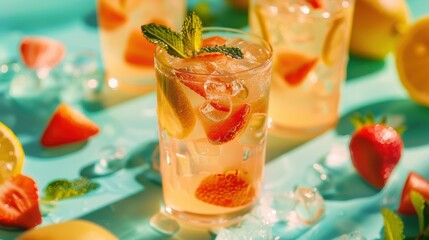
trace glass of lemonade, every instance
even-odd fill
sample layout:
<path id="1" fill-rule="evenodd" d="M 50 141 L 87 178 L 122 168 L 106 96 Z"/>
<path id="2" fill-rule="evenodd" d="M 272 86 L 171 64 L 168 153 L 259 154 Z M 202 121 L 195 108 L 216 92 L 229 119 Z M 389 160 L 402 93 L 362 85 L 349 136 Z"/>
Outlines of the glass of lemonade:
<path id="1" fill-rule="evenodd" d="M 179 58 L 169 55 L 165 49 L 158 47 L 155 54 L 155 65 L 157 81 L 157 103 L 162 184 L 166 212 L 177 219 L 202 226 L 226 226 L 237 221 L 252 208 L 260 191 L 264 168 L 268 117 L 267 116 L 271 77 L 272 51 L 270 44 L 254 34 L 227 28 L 210 27 L 203 30 L 203 46 L 224 46 L 240 48 L 243 54 L 243 59 L 236 59 L 221 53 L 208 53 L 186 58 Z"/>
<path id="2" fill-rule="evenodd" d="M 342 83 L 345 79 L 348 56 L 348 50 L 354 4 L 354 0 L 252 0 L 250 8 L 250 25 L 253 32 L 261 36 L 272 44 L 274 51 L 273 63 L 272 86 L 270 97 L 270 107 L 269 114 L 272 121 L 270 131 L 279 136 L 284 135 L 290 136 L 313 137 L 335 126 L 338 120 L 338 110 Z"/>
<path id="3" fill-rule="evenodd" d="M 155 90 L 155 82 L 154 61 L 153 57 L 155 46 L 147 41 L 142 35 L 140 27 L 142 23 L 148 23 L 153 22 L 166 25 L 173 29 L 179 30 L 183 21 L 186 11 L 186 0 L 160 0 L 154 1 L 132 0 L 97 0 L 97 11 L 103 63 L 106 71 L 106 84 L 111 88 L 132 94 L 143 94 Z"/>

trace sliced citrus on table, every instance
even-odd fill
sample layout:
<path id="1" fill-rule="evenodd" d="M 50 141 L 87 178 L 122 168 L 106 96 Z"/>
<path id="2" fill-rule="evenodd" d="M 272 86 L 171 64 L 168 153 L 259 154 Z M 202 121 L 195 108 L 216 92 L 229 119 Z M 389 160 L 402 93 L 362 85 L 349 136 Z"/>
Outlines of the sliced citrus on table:
<path id="1" fill-rule="evenodd" d="M 429 73 L 428 69 L 429 63 L 429 17 L 425 17 L 416 21 L 399 39 L 395 54 L 396 60 L 396 65 L 400 80 L 412 99 L 418 103 L 429 107 Z"/>
<path id="2" fill-rule="evenodd" d="M 192 104 L 189 99 L 183 91 L 179 82 L 174 78 L 168 78 L 157 71 L 157 75 L 159 91 L 157 95 L 158 99 L 158 117 L 161 128 L 166 130 L 169 136 L 182 139 L 189 135 L 193 129 L 196 123 L 196 115 L 193 109 Z"/>
<path id="3" fill-rule="evenodd" d="M 20 173 L 23 167 L 24 159 L 24 152 L 21 143 L 17 137 L 9 127 L 0 122 L 0 184 L 1 184 L 12 177 Z"/>

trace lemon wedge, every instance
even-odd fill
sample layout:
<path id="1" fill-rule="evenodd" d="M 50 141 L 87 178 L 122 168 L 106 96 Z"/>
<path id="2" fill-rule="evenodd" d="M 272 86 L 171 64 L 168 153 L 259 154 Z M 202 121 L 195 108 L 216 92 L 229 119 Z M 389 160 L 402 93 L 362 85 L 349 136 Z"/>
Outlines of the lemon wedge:
<path id="1" fill-rule="evenodd" d="M 425 17 L 418 20 L 413 24 L 405 32 L 399 39 L 395 54 L 397 71 L 401 82 L 412 99 L 416 101 L 416 102 L 425 106 L 429 106 L 429 71 L 426 69 L 429 65 L 429 17 Z"/>
<path id="2" fill-rule="evenodd" d="M 168 78 L 157 71 L 158 87 L 158 119 L 161 129 L 165 129 L 169 136 L 180 139 L 183 139 L 191 133 L 196 123 L 196 115 L 193 109 L 192 104 L 181 88 L 180 83 L 174 78 Z"/>
<path id="3" fill-rule="evenodd" d="M 0 122 L 0 184 L 7 180 L 11 177 L 20 173 L 23 167 L 24 159 L 24 152 L 21 143 L 17 137 L 9 127 Z"/>
<path id="4" fill-rule="evenodd" d="M 343 53 L 342 49 L 348 46 L 344 43 L 343 43 L 346 39 L 347 32 L 345 30 L 346 25 L 345 24 L 345 17 L 340 17 L 333 20 L 331 25 L 326 36 L 322 50 L 322 61 L 327 65 L 331 65 L 338 59 L 339 55 Z"/>

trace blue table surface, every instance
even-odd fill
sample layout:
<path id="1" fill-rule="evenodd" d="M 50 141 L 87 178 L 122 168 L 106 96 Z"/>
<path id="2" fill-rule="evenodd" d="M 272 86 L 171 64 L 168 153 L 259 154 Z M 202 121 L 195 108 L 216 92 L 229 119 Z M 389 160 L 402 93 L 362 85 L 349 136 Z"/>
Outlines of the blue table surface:
<path id="1" fill-rule="evenodd" d="M 162 196 L 161 185 L 147 179 L 148 163 L 153 146 L 157 141 L 155 94 L 128 99 L 121 98 L 106 105 L 92 107 L 77 103 L 73 104 L 101 127 L 101 132 L 83 146 L 59 151 L 42 149 L 38 142 L 44 125 L 56 102 L 36 102 L 21 104 L 10 100 L 2 90 L 0 81 L 0 120 L 12 128 L 22 142 L 26 155 L 24 173 L 33 177 L 41 190 L 52 180 L 62 178 L 73 179 L 78 178 L 82 168 L 95 161 L 100 155 L 100 150 L 107 145 L 125 146 L 128 151 L 128 160 L 125 168 L 111 175 L 95 179 L 102 186 L 88 195 L 61 201 L 54 212 L 43 218 L 43 225 L 77 218 L 90 220 L 107 228 L 121 239 L 213 239 L 212 235 L 205 229 L 182 225 L 180 230 L 175 236 L 166 236 L 152 229 L 148 223 L 151 216 L 160 210 Z M 403 135 L 405 149 L 401 160 L 385 188 L 376 192 L 362 182 L 354 171 L 350 173 L 348 183 L 338 183 L 343 191 L 326 200 L 326 213 L 324 218 L 313 227 L 297 238 L 302 239 L 331 239 L 358 229 L 369 239 L 381 239 L 383 224 L 380 212 L 382 206 L 396 208 L 402 186 L 409 171 L 415 171 L 429 179 L 429 109 L 418 105 L 410 99 L 398 78 L 393 56 L 389 56 L 383 61 L 371 61 L 351 56 L 348 66 L 348 76 L 343 88 L 340 106 L 340 119 L 336 128 L 316 138 L 309 140 L 290 140 L 269 139 L 264 185 L 265 190 L 290 190 L 301 183 L 304 172 L 313 163 L 326 156 L 335 143 L 344 145 L 353 129 L 347 117 L 356 112 L 374 112 L 377 116 L 386 115 L 404 123 L 409 128 Z M 96 53 L 100 62 L 100 48 L 94 1 L 81 0 L 70 3 L 52 0 L 30 1 L 1 0 L 0 5 L 0 63 L 18 58 L 18 41 L 25 35 L 39 35 L 51 37 L 64 43 L 69 53 L 80 51 L 92 51 Z M 221 1 L 208 1 L 212 17 L 207 20 L 210 24 L 241 28 L 247 28 L 247 13 L 234 10 Z M 413 21 L 429 13 L 429 3 L 425 0 L 409 0 Z M 0 239 L 14 239 L 21 231 L 0 230 Z M 199 1 L 188 1 L 188 9 L 200 8 Z M 338 223 L 339 208 L 344 224 Z M 286 235 L 280 239 L 288 239 Z"/>

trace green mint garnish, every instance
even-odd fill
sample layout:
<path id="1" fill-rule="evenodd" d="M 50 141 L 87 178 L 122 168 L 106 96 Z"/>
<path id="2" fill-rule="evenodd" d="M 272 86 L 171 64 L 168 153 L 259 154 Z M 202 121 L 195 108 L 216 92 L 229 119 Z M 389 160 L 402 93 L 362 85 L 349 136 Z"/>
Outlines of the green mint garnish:
<path id="1" fill-rule="evenodd" d="M 45 190 L 45 200 L 59 200 L 83 195 L 96 189 L 99 187 L 99 184 L 92 181 L 86 178 L 81 178 L 71 181 L 62 179 L 53 181 L 49 183 Z"/>
<path id="2" fill-rule="evenodd" d="M 185 45 L 183 44 L 183 40 L 181 34 L 173 31 L 169 28 L 165 26 L 157 24 L 151 23 L 142 26 L 142 31 L 144 35 L 149 41 L 162 47 L 167 50 L 168 53 L 173 56 L 183 58 L 187 57 L 185 50 Z"/>
<path id="3" fill-rule="evenodd" d="M 197 54 L 201 48 L 203 39 L 202 38 L 202 23 L 200 19 L 195 13 L 191 12 L 187 17 L 184 22 L 182 27 L 182 31 L 183 41 L 187 50 L 191 51 L 192 56 Z"/>
<path id="4" fill-rule="evenodd" d="M 419 226 L 419 231 L 420 233 L 423 232 L 424 226 L 424 216 L 425 200 L 422 195 L 417 192 L 413 191 L 411 191 L 410 196 L 411 201 L 414 208 L 417 214 Z"/>
<path id="5" fill-rule="evenodd" d="M 190 12 L 186 17 L 182 27 L 182 31 L 180 33 L 176 32 L 165 26 L 152 23 L 141 26 L 144 37 L 149 41 L 167 50 L 170 55 L 181 58 L 186 58 L 195 56 L 204 53 L 208 53 L 219 52 L 237 59 L 242 59 L 243 55 L 240 49 L 236 47 L 228 47 L 224 45 L 220 46 L 213 46 L 201 48 L 203 40 L 203 27 L 200 19 L 194 12 Z"/>
<path id="6" fill-rule="evenodd" d="M 223 45 L 223 46 L 206 47 L 202 48 L 201 52 L 213 53 L 214 52 L 219 52 L 232 57 L 232 58 L 241 59 L 243 58 L 243 54 L 241 50 L 238 48 L 233 48 L 227 47 Z"/>
<path id="7" fill-rule="evenodd" d="M 384 221 L 384 239 L 387 240 L 392 240 L 403 239 L 403 234 L 404 226 L 402 221 L 398 215 L 391 210 L 384 207 L 381 211 Z"/>

